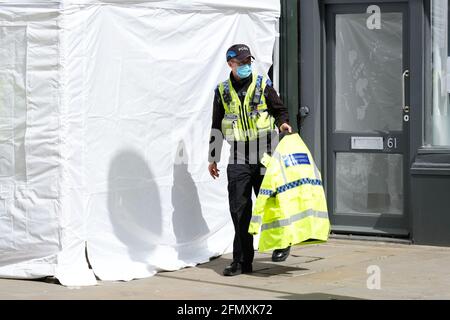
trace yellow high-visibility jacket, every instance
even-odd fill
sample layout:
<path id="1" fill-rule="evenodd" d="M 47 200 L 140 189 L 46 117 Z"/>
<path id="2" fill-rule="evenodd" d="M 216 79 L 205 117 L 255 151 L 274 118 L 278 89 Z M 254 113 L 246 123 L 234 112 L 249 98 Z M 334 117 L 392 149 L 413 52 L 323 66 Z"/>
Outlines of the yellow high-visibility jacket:
<path id="1" fill-rule="evenodd" d="M 249 229 L 249 233 L 255 235 L 261 230 L 261 234 L 259 242 L 259 251 L 265 251 L 284 248 L 298 244 L 320 243 L 328 240 L 330 229 L 326 200 L 320 173 L 315 164 L 308 148 L 298 134 L 292 134 L 284 137 L 279 143 L 272 157 L 265 154 L 261 162 L 267 169 L 255 204 Z"/>

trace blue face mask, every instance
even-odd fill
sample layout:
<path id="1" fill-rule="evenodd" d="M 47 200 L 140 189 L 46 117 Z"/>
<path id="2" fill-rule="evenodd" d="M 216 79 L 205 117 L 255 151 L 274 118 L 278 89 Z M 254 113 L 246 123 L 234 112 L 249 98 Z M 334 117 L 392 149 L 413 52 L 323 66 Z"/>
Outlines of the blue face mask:
<path id="1" fill-rule="evenodd" d="M 244 79 L 250 76 L 252 72 L 251 65 L 249 64 L 244 64 L 246 65 L 239 66 L 237 69 L 237 75 L 238 75 L 240 79 Z"/>

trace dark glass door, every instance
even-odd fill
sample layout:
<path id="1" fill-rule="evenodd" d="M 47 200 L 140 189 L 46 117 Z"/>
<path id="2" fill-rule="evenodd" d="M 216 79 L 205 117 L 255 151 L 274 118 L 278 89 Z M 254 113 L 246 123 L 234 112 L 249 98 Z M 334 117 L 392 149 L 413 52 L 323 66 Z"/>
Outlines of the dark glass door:
<path id="1" fill-rule="evenodd" d="M 326 125 L 327 183 L 329 210 L 334 231 L 407 236 L 409 232 L 407 215 L 409 140 L 409 84 L 408 25 L 408 4 L 398 3 L 375 3 L 369 4 L 326 5 L 326 73 Z"/>

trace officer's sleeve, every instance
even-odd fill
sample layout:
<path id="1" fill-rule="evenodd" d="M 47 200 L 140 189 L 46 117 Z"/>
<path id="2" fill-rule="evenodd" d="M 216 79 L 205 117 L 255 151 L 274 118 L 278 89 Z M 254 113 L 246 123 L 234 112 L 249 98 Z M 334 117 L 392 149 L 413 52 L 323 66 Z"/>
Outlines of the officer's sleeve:
<path id="1" fill-rule="evenodd" d="M 275 122 L 278 128 L 284 123 L 289 123 L 289 118 L 288 109 L 284 105 L 281 99 L 275 89 L 269 84 L 267 84 L 264 91 L 264 96 L 265 96 L 269 114 L 275 118 Z"/>
<path id="2" fill-rule="evenodd" d="M 218 88 L 216 88 L 214 98 L 213 104 L 212 123 L 210 135 L 208 160 L 210 163 L 214 162 L 218 163 L 220 160 L 221 153 L 223 142 L 223 134 L 221 130 L 221 124 L 224 117 L 225 112 L 220 98 L 220 94 Z"/>
<path id="3" fill-rule="evenodd" d="M 253 235 L 258 234 L 261 228 L 263 217 L 265 213 L 270 207 L 275 200 L 275 188 L 273 182 L 271 171 L 273 170 L 271 164 L 273 158 L 266 154 L 264 154 L 261 163 L 267 168 L 266 173 L 262 182 L 258 196 L 257 196 L 248 232 Z"/>

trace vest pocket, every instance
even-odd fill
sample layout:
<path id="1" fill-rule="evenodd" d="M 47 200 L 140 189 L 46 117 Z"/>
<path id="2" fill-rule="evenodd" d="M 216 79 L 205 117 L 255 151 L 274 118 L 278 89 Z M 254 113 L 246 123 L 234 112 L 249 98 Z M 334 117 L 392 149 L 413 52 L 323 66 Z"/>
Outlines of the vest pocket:
<path id="1" fill-rule="evenodd" d="M 221 128 L 226 140 L 229 141 L 241 141 L 245 140 L 245 137 L 241 137 L 241 131 L 238 126 L 238 119 L 239 119 L 238 115 L 232 114 L 225 114 L 224 119 L 223 117 Z"/>
<path id="2" fill-rule="evenodd" d="M 257 127 L 258 131 L 260 131 L 264 132 L 273 129 L 273 117 L 271 117 L 267 111 L 260 111 L 258 115 L 255 118 L 256 129 Z"/>

